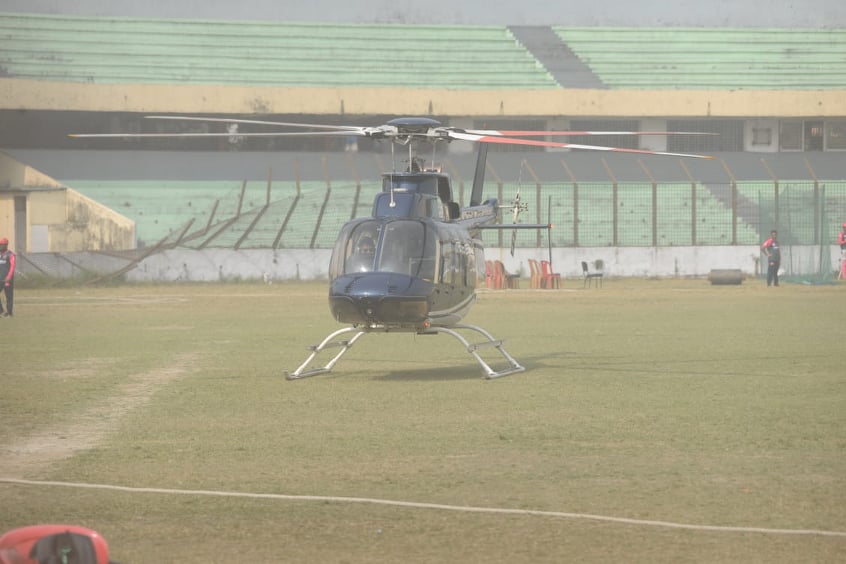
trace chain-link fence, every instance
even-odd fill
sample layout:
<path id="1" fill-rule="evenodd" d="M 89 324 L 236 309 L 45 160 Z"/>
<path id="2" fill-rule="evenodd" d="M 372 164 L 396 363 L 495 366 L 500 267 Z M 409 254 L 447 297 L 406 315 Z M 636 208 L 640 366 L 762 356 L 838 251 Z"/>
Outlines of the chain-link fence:
<path id="1" fill-rule="evenodd" d="M 736 245 L 759 245 L 777 228 L 782 245 L 835 245 L 840 227 L 846 219 L 846 182 L 773 181 L 767 182 L 734 182 L 721 184 L 683 183 L 568 183 L 525 185 L 500 184 L 497 191 L 501 204 L 506 205 L 513 201 L 519 190 L 521 202 L 528 202 L 529 211 L 519 217 L 521 222 L 552 223 L 552 247 L 597 247 Z M 521 231 L 516 235 L 516 247 L 548 246 L 544 234 Z M 510 246 L 511 235 L 494 232 L 485 232 L 485 244 L 493 246 Z M 507 224 L 512 220 L 506 212 L 502 222 Z"/>

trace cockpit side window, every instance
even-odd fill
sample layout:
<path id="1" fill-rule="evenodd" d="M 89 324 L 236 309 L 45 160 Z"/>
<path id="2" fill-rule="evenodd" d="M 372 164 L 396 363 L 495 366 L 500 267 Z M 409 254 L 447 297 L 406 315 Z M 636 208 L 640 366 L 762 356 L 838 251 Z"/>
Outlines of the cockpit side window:
<path id="1" fill-rule="evenodd" d="M 377 222 L 364 222 L 357 225 L 345 236 L 340 237 L 334 253 L 343 257 L 342 269 L 344 273 L 370 272 L 376 270 L 377 248 L 380 226 Z"/>

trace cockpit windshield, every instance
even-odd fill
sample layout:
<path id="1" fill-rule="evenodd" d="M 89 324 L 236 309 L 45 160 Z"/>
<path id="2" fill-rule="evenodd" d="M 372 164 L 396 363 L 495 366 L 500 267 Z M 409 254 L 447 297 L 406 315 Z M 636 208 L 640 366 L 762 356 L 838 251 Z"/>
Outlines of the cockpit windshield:
<path id="1" fill-rule="evenodd" d="M 341 274 L 351 274 L 365 272 L 393 272 L 433 280 L 435 273 L 435 264 L 436 244 L 434 233 L 423 221 L 407 220 L 379 221 L 375 220 L 358 223 L 347 233 L 342 233 L 336 246 L 331 275 L 333 278 Z M 344 260 L 334 260 L 342 256 Z"/>

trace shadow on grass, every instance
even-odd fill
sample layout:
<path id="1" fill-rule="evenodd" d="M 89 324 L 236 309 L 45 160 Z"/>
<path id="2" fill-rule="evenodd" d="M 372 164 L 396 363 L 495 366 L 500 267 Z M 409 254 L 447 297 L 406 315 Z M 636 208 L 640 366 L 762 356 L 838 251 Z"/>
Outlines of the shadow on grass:
<path id="1" fill-rule="evenodd" d="M 599 377 L 612 374 L 651 375 L 673 375 L 679 377 L 750 377 L 773 376 L 771 369 L 761 364 L 770 361 L 780 362 L 802 358 L 794 355 L 781 359 L 771 356 L 745 356 L 741 358 L 703 358 L 656 361 L 652 360 L 633 360 L 623 355 L 611 356 L 597 356 L 576 351 L 558 351 L 554 353 L 538 355 L 514 357 L 525 368 L 525 372 L 509 375 L 502 379 L 527 377 L 538 371 L 544 371 L 547 375 L 551 372 L 561 376 L 584 376 L 587 372 Z M 369 370 L 363 370 L 359 367 L 348 370 L 337 366 L 330 374 L 322 377 L 366 378 L 378 381 L 442 381 L 485 380 L 485 374 L 469 353 L 465 362 L 455 358 L 455 364 L 448 364 L 442 360 L 430 364 L 406 362 L 405 367 L 391 369 L 387 365 L 383 371 L 374 366 Z M 502 370 L 508 366 L 502 358 L 484 357 L 494 370 Z M 806 355 L 813 360 L 818 356 Z"/>
<path id="2" fill-rule="evenodd" d="M 449 366 L 444 365 L 437 367 L 424 367 L 391 371 L 374 378 L 378 380 L 405 381 L 437 381 L 485 379 L 485 373 L 472 357 L 468 355 L 466 363 Z M 527 371 L 503 377 L 507 378 L 520 377 L 534 370 L 554 368 L 559 365 L 549 363 L 550 358 L 558 358 L 563 359 L 572 358 L 572 353 L 561 352 L 549 355 L 515 358 Z M 493 370 L 503 370 L 509 366 L 503 358 L 484 358 Z"/>
<path id="3" fill-rule="evenodd" d="M 465 365 L 445 366 L 435 368 L 433 367 L 422 367 L 418 369 L 405 369 L 392 371 L 373 377 L 374 380 L 389 381 L 453 381 L 464 380 L 483 379 L 483 374 L 479 366 L 476 363 L 470 364 Z"/>

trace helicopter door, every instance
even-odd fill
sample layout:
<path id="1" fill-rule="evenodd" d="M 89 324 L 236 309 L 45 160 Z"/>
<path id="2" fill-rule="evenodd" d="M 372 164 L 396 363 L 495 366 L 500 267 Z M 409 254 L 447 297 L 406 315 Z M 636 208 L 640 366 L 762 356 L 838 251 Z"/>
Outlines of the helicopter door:
<path id="1" fill-rule="evenodd" d="M 384 226 L 379 261 L 379 271 L 388 272 L 394 272 L 418 278 L 433 280 L 435 271 L 435 263 L 436 245 L 432 230 L 423 222 L 415 221 L 398 220 L 389 222 Z"/>

